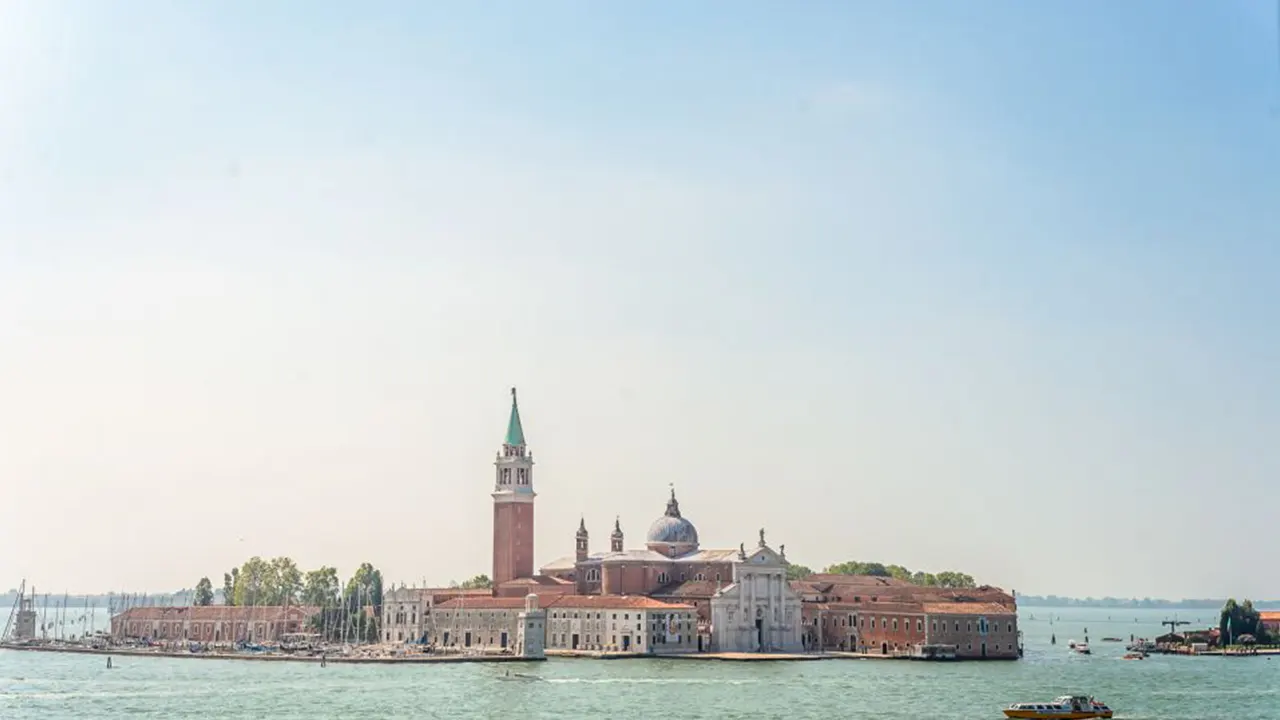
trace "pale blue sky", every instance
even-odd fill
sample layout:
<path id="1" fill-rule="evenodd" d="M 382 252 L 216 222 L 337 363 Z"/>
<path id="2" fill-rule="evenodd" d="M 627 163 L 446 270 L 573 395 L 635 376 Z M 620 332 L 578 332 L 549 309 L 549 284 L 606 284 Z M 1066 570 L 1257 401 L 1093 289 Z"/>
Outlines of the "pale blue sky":
<path id="1" fill-rule="evenodd" d="M 569 553 L 580 514 L 603 547 L 615 513 L 635 546 L 674 483 L 706 546 L 734 547 L 763 525 L 793 560 L 816 566 L 853 558 L 959 570 L 1017 591 L 1083 595 L 1280 596 L 1280 578 L 1264 572 L 1280 502 L 1280 322 L 1280 55 L 1272 0 L 1087 2 L 319 3 L 0 0 L 0 587 L 25 577 L 48 590 L 167 589 L 220 573 L 250 554 L 295 556 L 302 565 L 376 563 L 391 580 L 442 582 L 489 570 L 491 459 L 505 425 L 508 386 L 518 385 L 536 468 L 538 561 Z"/>

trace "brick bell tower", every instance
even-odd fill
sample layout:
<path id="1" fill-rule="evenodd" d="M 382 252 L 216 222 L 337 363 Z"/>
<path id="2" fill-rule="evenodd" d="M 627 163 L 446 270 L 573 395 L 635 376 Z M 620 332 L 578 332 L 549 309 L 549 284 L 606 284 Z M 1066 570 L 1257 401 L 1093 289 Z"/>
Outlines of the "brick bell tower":
<path id="1" fill-rule="evenodd" d="M 496 591 L 500 584 L 514 579 L 532 577 L 534 562 L 534 494 L 532 482 L 533 458 L 526 445 L 517 403 L 516 388 L 511 388 L 512 402 L 506 437 L 495 461 L 493 545 L 492 581 Z"/>

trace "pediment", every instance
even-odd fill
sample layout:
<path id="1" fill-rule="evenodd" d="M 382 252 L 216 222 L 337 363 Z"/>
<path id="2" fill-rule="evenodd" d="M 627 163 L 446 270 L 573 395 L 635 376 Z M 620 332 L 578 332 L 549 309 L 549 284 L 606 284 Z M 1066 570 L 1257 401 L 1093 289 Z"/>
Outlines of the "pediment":
<path id="1" fill-rule="evenodd" d="M 747 556 L 745 564 L 761 567 L 781 567 L 789 564 L 780 555 L 767 546 L 761 546 Z"/>

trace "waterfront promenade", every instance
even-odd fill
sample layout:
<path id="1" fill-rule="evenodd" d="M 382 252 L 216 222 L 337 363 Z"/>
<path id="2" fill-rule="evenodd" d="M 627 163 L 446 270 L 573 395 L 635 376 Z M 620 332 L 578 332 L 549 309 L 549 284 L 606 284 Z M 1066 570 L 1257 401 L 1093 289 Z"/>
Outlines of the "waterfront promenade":
<path id="1" fill-rule="evenodd" d="M 492 653 L 476 654 L 452 653 L 393 653 L 384 646 L 368 646 L 352 654 L 294 654 L 278 652 L 238 652 L 216 651 L 204 652 L 126 647 L 96 648 L 65 644 L 0 644 L 0 650 L 18 652 L 62 653 L 124 657 L 222 660 L 260 662 L 290 662 L 360 664 L 471 663 L 539 662 L 547 658 L 526 658 L 513 655 Z M 661 655 L 627 652 L 548 650 L 545 657 L 599 660 L 671 660 L 719 662 L 792 662 L 836 660 L 908 660 L 906 656 L 891 656 L 842 652 L 804 653 L 718 653 L 710 652 Z"/>
<path id="2" fill-rule="evenodd" d="M 1216 657 L 1153 656 L 1146 661 L 1122 661 L 1123 643 L 1098 643 L 1092 656 L 1074 655 L 1061 643 L 1087 626 L 1094 635 L 1153 634 L 1165 612 L 1140 612 L 1141 622 L 1107 623 L 1105 613 L 1063 610 L 1063 620 L 1052 628 L 1040 620 L 1028 621 L 1027 652 L 1022 662 L 912 662 L 703 662 L 673 658 L 592 662 L 554 657 L 535 665 L 494 665 L 476 662 L 331 664 L 324 670 L 315 662 L 188 662 L 174 658 L 116 655 L 112 671 L 100 655 L 0 651 L 0 716 L 8 720 L 130 720 L 144 715 L 174 720 L 265 717 L 316 720 L 368 717 L 403 719 L 504 716 L 517 713 L 533 718 L 594 718 L 624 716 L 631 720 L 659 720 L 676 716 L 710 720 L 736 720 L 746 717 L 822 720 L 833 717 L 873 717 L 879 720 L 978 720 L 1001 717 L 1000 708 L 1012 702 L 1048 699 L 1061 692 L 1080 691 L 1096 695 L 1116 708 L 1120 717 L 1168 720 L 1280 720 L 1274 687 L 1280 687 L 1280 661 L 1225 661 Z M 521 675 L 519 683 L 504 679 L 508 671 Z M 1058 645 L 1049 644 L 1052 629 L 1058 631 Z"/>

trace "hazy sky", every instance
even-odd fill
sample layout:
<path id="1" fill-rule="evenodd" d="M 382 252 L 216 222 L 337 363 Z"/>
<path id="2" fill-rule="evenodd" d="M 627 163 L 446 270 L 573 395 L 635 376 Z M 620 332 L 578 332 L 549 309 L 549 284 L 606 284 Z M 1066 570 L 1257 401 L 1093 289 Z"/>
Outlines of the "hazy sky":
<path id="1" fill-rule="evenodd" d="M 492 471 L 513 385 L 519 387 L 526 434 L 536 459 L 538 563 L 570 553 L 581 514 L 602 549 L 616 513 L 633 547 L 663 510 L 670 482 L 709 548 L 751 543 L 761 525 L 792 560 L 816 567 L 853 558 L 963 571 L 1022 593 L 1280 597 L 1273 561 L 1280 474 L 1280 60 L 1273 0 L 992 2 L 236 2 L 0 0 L 0 589 L 26 578 L 47 590 L 168 590 L 221 574 L 250 555 L 291 555 L 304 567 L 374 562 L 391 581 L 442 583 L 490 570 Z"/>

